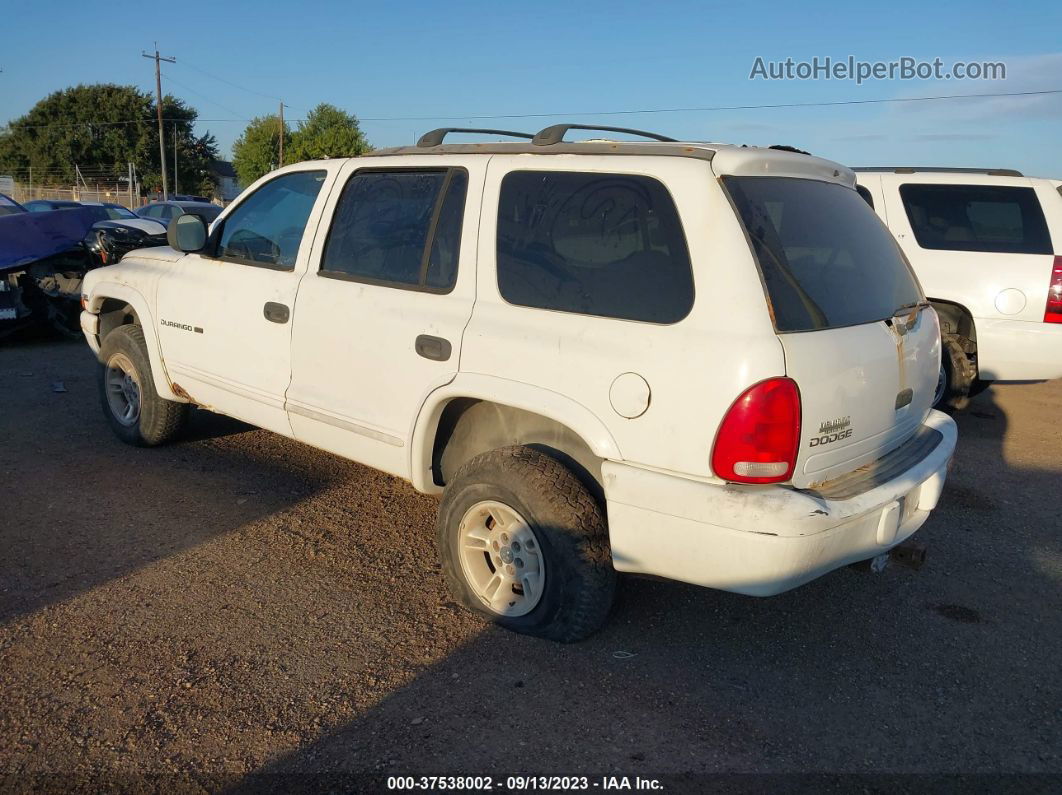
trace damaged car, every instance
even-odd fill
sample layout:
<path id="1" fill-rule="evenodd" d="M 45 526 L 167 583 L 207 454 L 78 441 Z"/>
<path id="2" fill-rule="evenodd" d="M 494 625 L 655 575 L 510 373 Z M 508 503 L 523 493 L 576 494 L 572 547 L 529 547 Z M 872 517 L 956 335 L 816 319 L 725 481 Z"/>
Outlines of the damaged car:
<path id="1" fill-rule="evenodd" d="M 81 204 L 68 208 L 31 212 L 4 196 L 0 196 L 0 338 L 20 329 L 37 324 L 47 324 L 64 334 L 74 336 L 80 333 L 78 318 L 82 278 L 89 270 L 117 262 L 130 250 L 166 244 L 165 227 L 157 222 L 141 218 L 122 208 L 129 217 L 110 206 L 101 204 Z"/>

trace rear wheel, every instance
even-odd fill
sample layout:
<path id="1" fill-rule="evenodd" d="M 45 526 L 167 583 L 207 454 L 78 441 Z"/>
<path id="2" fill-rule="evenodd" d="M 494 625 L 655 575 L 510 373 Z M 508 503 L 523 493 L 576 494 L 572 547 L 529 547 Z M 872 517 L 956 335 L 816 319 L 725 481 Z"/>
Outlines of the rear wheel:
<path id="1" fill-rule="evenodd" d="M 124 325 L 109 333 L 102 343 L 99 356 L 101 365 L 99 381 L 101 401 L 105 416 L 117 436 L 128 444 L 139 446 L 155 446 L 169 441 L 179 433 L 187 417 L 188 405 L 161 398 L 155 390 L 142 329 L 136 325 Z"/>
<path id="2" fill-rule="evenodd" d="M 971 387 L 975 379 L 975 371 L 973 365 L 965 351 L 965 340 L 955 335 L 942 335 L 941 362 L 937 385 L 934 397 L 934 408 L 942 410 L 960 410 L 966 407 L 969 401 Z"/>
<path id="3" fill-rule="evenodd" d="M 599 505 L 573 472 L 546 454 L 522 445 L 495 450 L 475 457 L 460 468 L 446 489 L 438 515 L 437 537 L 441 562 L 451 592 L 462 605 L 513 631 L 564 642 L 581 641 L 605 624 L 612 602 L 616 576 L 612 565 L 605 517 Z"/>

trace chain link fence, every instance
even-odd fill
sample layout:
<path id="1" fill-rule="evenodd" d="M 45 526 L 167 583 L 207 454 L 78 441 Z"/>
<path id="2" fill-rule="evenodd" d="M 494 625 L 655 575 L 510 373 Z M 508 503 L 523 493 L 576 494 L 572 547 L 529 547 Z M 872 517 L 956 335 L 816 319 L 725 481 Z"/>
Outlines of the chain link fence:
<path id="1" fill-rule="evenodd" d="M 15 181 L 9 194 L 11 198 L 22 204 L 34 200 L 54 200 L 109 203 L 119 204 L 134 210 L 148 203 L 150 199 L 146 197 L 140 197 L 129 191 L 128 186 L 120 183 L 90 183 L 89 187 L 66 187 L 31 185 L 27 182 Z"/>

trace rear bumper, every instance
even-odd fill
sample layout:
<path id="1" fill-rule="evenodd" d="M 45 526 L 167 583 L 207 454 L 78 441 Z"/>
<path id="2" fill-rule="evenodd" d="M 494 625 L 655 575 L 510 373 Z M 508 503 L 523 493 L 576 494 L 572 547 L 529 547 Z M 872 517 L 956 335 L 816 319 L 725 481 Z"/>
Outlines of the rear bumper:
<path id="1" fill-rule="evenodd" d="M 830 499 L 789 488 L 725 486 L 683 478 L 610 461 L 603 465 L 612 554 L 616 570 L 662 576 L 699 585 L 756 596 L 769 596 L 789 590 L 839 567 L 882 554 L 912 535 L 937 505 L 956 442 L 956 427 L 949 416 L 933 411 L 924 424 L 940 432 L 943 440 L 923 459 L 893 478 L 849 499 Z"/>
<path id="2" fill-rule="evenodd" d="M 977 351 L 979 377 L 987 381 L 1026 381 L 1062 378 L 1062 324 L 999 319 L 976 319 Z"/>

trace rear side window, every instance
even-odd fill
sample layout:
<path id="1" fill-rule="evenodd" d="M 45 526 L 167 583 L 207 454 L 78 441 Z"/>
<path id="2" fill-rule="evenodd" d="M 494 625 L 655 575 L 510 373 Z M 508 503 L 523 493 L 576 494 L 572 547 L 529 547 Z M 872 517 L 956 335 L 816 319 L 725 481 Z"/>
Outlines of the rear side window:
<path id="1" fill-rule="evenodd" d="M 463 215 L 467 186 L 467 173 L 462 169 L 435 169 L 418 171 L 364 171 L 356 173 L 347 183 L 337 205 L 321 265 L 321 275 L 371 283 L 448 293 L 456 281 Z"/>
<path id="2" fill-rule="evenodd" d="M 1005 253 L 1052 254 L 1051 241 L 1041 206 L 1033 188 L 999 186 L 907 184 L 900 186 L 900 194 L 919 247 L 927 249 Z"/>
<path id="3" fill-rule="evenodd" d="M 892 236 L 858 192 L 842 185 L 806 179 L 771 177 L 725 177 L 724 182 L 748 234 L 772 307 L 777 331 L 796 332 L 865 324 L 891 318 L 901 308 L 922 301 L 921 291 Z"/>
<path id="4" fill-rule="evenodd" d="M 517 171 L 504 176 L 501 187 L 497 240 L 497 273 L 500 293 L 506 301 L 522 306 L 662 324 L 677 322 L 687 315 L 693 305 L 694 287 L 688 248 L 674 203 L 664 186 L 655 179 L 637 175 L 542 171 Z"/>

